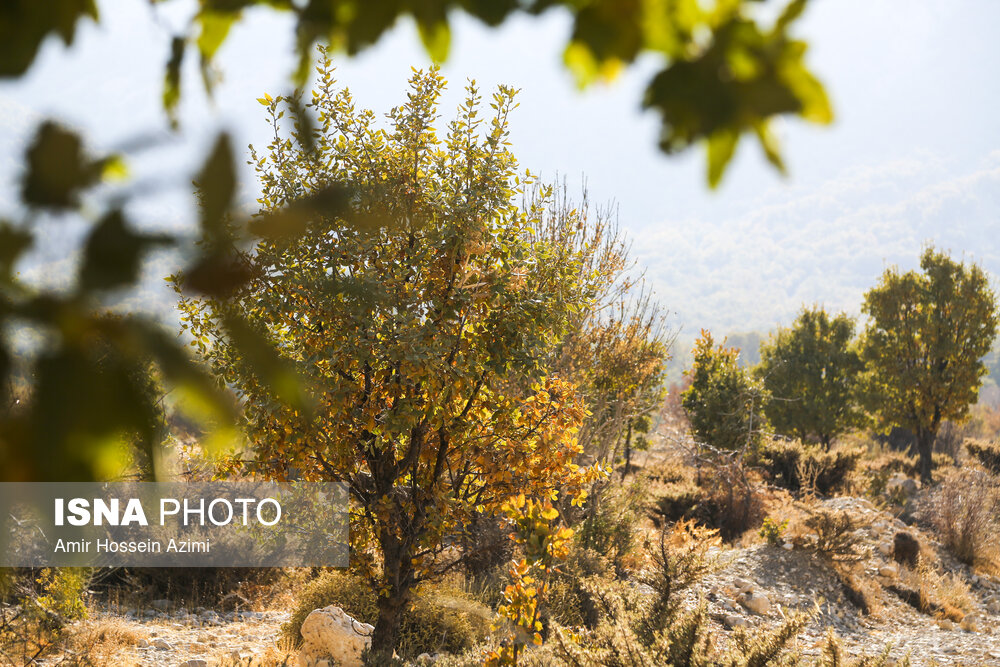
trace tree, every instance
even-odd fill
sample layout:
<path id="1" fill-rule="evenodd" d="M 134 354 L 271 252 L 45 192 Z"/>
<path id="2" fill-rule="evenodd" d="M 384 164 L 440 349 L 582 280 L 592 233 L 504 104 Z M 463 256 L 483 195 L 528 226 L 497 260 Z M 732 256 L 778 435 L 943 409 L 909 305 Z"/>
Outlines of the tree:
<path id="1" fill-rule="evenodd" d="M 670 342 L 666 335 L 663 313 L 646 292 L 633 300 L 627 289 L 594 315 L 575 326 L 562 349 L 557 367 L 575 382 L 584 398 L 588 414 L 580 433 L 579 440 L 584 452 L 613 468 L 624 455 L 623 475 L 627 473 L 633 450 L 646 444 L 641 434 L 648 433 L 652 424 L 651 415 L 660 405 L 665 394 L 666 363 L 669 358 Z"/>
<path id="2" fill-rule="evenodd" d="M 896 425 L 910 429 L 915 434 L 920 460 L 920 474 L 924 482 L 931 482 L 933 444 L 943 419 L 958 421 L 967 416 L 970 404 L 975 403 L 982 376 L 987 372 L 981 359 L 990 350 L 998 325 L 996 301 L 987 276 L 979 266 L 955 261 L 943 252 L 928 247 L 921 256 L 921 272 L 911 271 L 902 274 L 895 268 L 887 269 L 878 284 L 866 293 L 863 309 L 869 318 L 864 337 L 863 355 L 869 369 L 874 407 L 884 425 Z"/>
<path id="3" fill-rule="evenodd" d="M 724 348 L 724 342 L 716 347 L 711 332 L 703 330 L 693 349 L 694 361 L 692 369 L 688 373 L 691 383 L 681 396 L 682 404 L 688 416 L 695 436 L 701 443 L 716 449 L 752 451 L 757 448 L 762 434 L 767 425 L 762 409 L 768 397 L 762 383 L 738 364 L 739 348 Z"/>
<path id="4" fill-rule="evenodd" d="M 864 366 L 859 353 L 852 345 L 854 321 L 844 313 L 831 318 L 821 307 L 801 310 L 792 327 L 780 330 L 760 346 L 761 361 L 755 371 L 771 398 L 765 408 L 766 415 L 777 433 L 801 439 L 819 441 L 827 450 L 836 436 L 863 423 L 864 415 L 859 402 L 858 385 Z"/>
<path id="5" fill-rule="evenodd" d="M 574 465 L 579 449 L 575 435 L 585 415 L 574 385 L 549 373 L 551 361 L 574 313 L 591 307 L 605 277 L 584 270 L 587 250 L 574 240 L 582 225 L 546 216 L 551 189 L 541 188 L 523 209 L 516 202 L 533 179 L 522 180 L 507 144 L 507 117 L 514 107 L 514 91 L 502 86 L 493 97 L 493 117 L 484 123 L 474 82 L 443 138 L 436 133 L 437 99 L 445 83 L 437 70 L 414 73 L 406 103 L 390 111 L 388 129 L 376 128 L 373 111 L 357 111 L 348 90 L 337 90 L 328 58 L 318 66 L 319 84 L 310 104 L 319 121 L 314 131 L 298 125 L 285 136 L 280 121 L 284 108 L 298 101 L 264 96 L 276 137 L 265 152 L 251 151 L 264 190 L 255 227 L 264 238 L 244 258 L 251 278 L 226 298 L 184 298 L 181 304 L 196 346 L 220 380 L 235 388 L 242 401 L 252 471 L 276 478 L 297 476 L 347 482 L 352 500 L 352 562 L 365 571 L 380 600 L 372 651 L 391 656 L 401 615 L 415 586 L 459 564 L 444 555 L 447 537 L 457 537 L 477 515 L 499 516 L 505 503 L 522 494 L 548 501 L 561 497 L 577 504 L 600 469 Z M 279 399 L 227 333 L 227 321 L 237 316 L 250 323 L 280 358 L 291 361 L 309 395 L 302 409 Z M 353 215 L 347 220 L 337 207 L 324 215 L 283 216 L 299 202 L 329 193 L 330 184 L 349 184 Z"/>

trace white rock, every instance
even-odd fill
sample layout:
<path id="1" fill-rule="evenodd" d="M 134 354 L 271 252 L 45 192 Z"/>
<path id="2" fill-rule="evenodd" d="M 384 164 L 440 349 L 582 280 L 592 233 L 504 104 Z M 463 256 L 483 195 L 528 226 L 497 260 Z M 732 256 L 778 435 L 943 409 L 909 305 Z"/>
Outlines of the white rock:
<path id="1" fill-rule="evenodd" d="M 305 644 L 300 654 L 300 665 L 318 666 L 319 661 L 326 658 L 332 658 L 339 667 L 362 667 L 362 653 L 371 646 L 371 636 L 374 630 L 372 625 L 356 621 L 339 607 L 333 605 L 312 611 L 303 623 L 301 631 Z"/>
<path id="2" fill-rule="evenodd" d="M 898 570 L 896 566 L 890 564 L 879 567 L 879 575 L 886 578 L 891 579 L 895 579 L 898 575 Z"/>
<path id="3" fill-rule="evenodd" d="M 752 591 L 748 591 L 739 597 L 737 601 L 752 612 L 763 615 L 769 611 L 770 607 L 770 601 L 767 596 L 761 593 Z"/>
<path id="4" fill-rule="evenodd" d="M 735 578 L 732 583 L 738 594 L 742 594 L 752 590 L 754 586 L 753 582 L 740 578 Z"/>
<path id="5" fill-rule="evenodd" d="M 789 551 L 794 549 L 794 546 L 792 542 L 786 541 L 780 546 L 784 549 Z"/>
<path id="6" fill-rule="evenodd" d="M 162 638 L 157 637 L 152 640 L 152 646 L 157 649 L 162 650 L 172 650 L 172 645 Z"/>

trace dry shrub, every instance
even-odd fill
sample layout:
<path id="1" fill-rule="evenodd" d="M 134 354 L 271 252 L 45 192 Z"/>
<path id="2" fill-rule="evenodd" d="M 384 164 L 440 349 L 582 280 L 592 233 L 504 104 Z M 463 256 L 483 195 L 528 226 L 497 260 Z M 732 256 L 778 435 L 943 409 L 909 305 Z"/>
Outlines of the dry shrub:
<path id="1" fill-rule="evenodd" d="M 165 598 L 180 606 L 191 608 L 199 606 L 232 609 L 263 609 L 267 607 L 277 584 L 287 573 L 282 569 L 266 567 L 254 568 L 194 567 L 190 568 L 130 568 L 115 571 L 105 578 L 101 587 L 111 592 L 120 589 L 135 604 L 145 600 Z"/>
<path id="2" fill-rule="evenodd" d="M 870 616 L 877 616 L 884 606 L 881 586 L 865 573 L 864 569 L 860 564 L 852 563 L 836 562 L 833 569 L 844 590 L 845 597 L 864 614 Z"/>
<path id="3" fill-rule="evenodd" d="M 805 445 L 798 440 L 775 439 L 763 442 L 756 456 L 755 463 L 760 466 L 773 483 L 794 492 L 829 494 L 842 488 L 863 455 L 863 449 L 855 447 L 826 451 L 819 445 Z"/>
<path id="4" fill-rule="evenodd" d="M 899 576 L 900 589 L 907 592 L 901 597 L 922 612 L 940 618 L 945 618 L 960 623 L 967 614 L 975 610 L 975 600 L 966 582 L 954 574 L 942 574 L 937 568 L 922 562 L 917 568 L 902 567 Z"/>
<path id="5" fill-rule="evenodd" d="M 278 646 L 268 646 L 263 653 L 240 658 L 234 658 L 230 651 L 222 655 L 217 660 L 218 667 L 292 667 L 300 664 L 295 656 L 296 652 L 293 646 L 283 639 Z M 208 664 L 216 664 L 210 660 Z"/>
<path id="6" fill-rule="evenodd" d="M 976 459 L 985 469 L 994 475 L 1000 475 L 1000 443 L 981 440 L 968 440 L 965 444 L 966 448 L 970 455 Z"/>
<path id="7" fill-rule="evenodd" d="M 1000 489 L 997 478 L 982 470 L 966 469 L 951 472 L 938 486 L 922 507 L 922 515 L 934 525 L 942 541 L 958 559 L 969 565 L 991 569 L 1000 568 L 1000 521 L 997 516 L 1000 509 Z"/>
<path id="8" fill-rule="evenodd" d="M 761 524 L 766 514 L 758 479 L 746 467 L 739 453 L 720 453 L 700 458 L 701 465 L 694 478 L 673 479 L 653 489 L 654 502 L 651 517 L 658 528 L 680 520 L 693 520 L 708 528 L 718 529 L 721 537 L 730 542 L 750 530 L 756 530 Z"/>
<path id="9" fill-rule="evenodd" d="M 124 665 L 122 654 L 126 650 L 139 644 L 141 640 L 146 639 L 146 634 L 132 625 L 119 618 L 104 618 L 94 623 L 86 625 L 66 640 L 67 653 L 72 657 L 72 664 L 101 666 L 114 664 Z"/>
<path id="10" fill-rule="evenodd" d="M 854 521 L 848 513 L 843 511 L 833 511 L 821 508 L 813 509 L 805 508 L 808 515 L 803 524 L 816 535 L 815 551 L 834 560 L 851 560 L 857 558 L 857 545 L 859 538 L 854 532 L 857 527 Z"/>
<path id="11" fill-rule="evenodd" d="M 647 544 L 654 566 L 647 580 L 654 590 L 654 595 L 643 595 L 625 582 L 612 579 L 590 578 L 583 583 L 594 603 L 599 617 L 598 625 L 590 629 L 570 629 L 553 622 L 546 645 L 525 655 L 524 665 L 573 665 L 577 667 L 625 667 L 717 665 L 744 667 L 778 664 L 788 644 L 808 621 L 805 615 L 790 613 L 779 627 L 750 633 L 740 628 L 730 636 L 731 644 L 713 631 L 704 602 L 692 608 L 684 608 L 682 593 L 717 566 L 711 551 L 721 543 L 716 531 L 697 526 L 693 521 L 683 521 L 663 530 L 654 544 Z M 728 642 L 728 651 L 720 648 Z"/>
<path id="12" fill-rule="evenodd" d="M 907 656 L 901 661 L 897 662 L 890 659 L 890 646 L 887 645 L 879 655 L 863 655 L 852 658 L 844 655 L 844 651 L 839 639 L 832 629 L 828 629 L 827 637 L 818 661 L 812 667 L 888 667 L 892 665 L 899 667 L 910 667 L 910 661 Z"/>

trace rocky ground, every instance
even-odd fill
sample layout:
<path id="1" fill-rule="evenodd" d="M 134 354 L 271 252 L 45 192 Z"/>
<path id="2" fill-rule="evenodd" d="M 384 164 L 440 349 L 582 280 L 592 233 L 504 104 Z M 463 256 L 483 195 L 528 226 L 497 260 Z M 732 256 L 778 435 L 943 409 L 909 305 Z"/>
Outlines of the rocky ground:
<path id="1" fill-rule="evenodd" d="M 858 520 L 859 566 L 880 588 L 881 609 L 866 617 L 849 598 L 849 594 L 824 557 L 807 548 L 799 548 L 788 543 L 779 546 L 762 544 L 743 549 L 724 549 L 716 554 L 725 565 L 688 593 L 692 602 L 704 595 L 714 620 L 724 627 L 778 625 L 787 609 L 814 610 L 816 615 L 798 639 L 798 647 L 804 655 L 818 655 L 830 627 L 841 637 L 844 651 L 852 655 L 877 654 L 888 644 L 892 658 L 900 659 L 908 655 L 913 665 L 1000 665 L 1000 578 L 978 576 L 959 563 L 943 563 L 947 571 L 967 584 L 973 607 L 960 623 L 922 613 L 890 591 L 906 573 L 890 556 L 893 537 L 899 530 L 917 534 L 925 546 L 936 551 L 938 546 L 922 532 L 875 508 L 868 500 L 840 497 L 820 503 L 828 509 L 845 511 Z"/>
<path id="2" fill-rule="evenodd" d="M 196 609 L 174 608 L 165 600 L 156 600 L 152 609 L 141 610 L 129 609 L 103 610 L 93 614 L 91 619 L 79 623 L 72 631 L 83 636 L 112 624 L 119 634 L 129 637 L 115 652 L 113 665 L 126 667 L 210 667 L 267 667 L 280 664 L 290 654 L 280 646 L 280 628 L 289 618 L 289 612 L 265 611 L 218 612 L 201 608 Z M 66 653 L 43 664 L 74 663 L 74 655 Z M 288 665 L 296 664 L 294 659 L 288 658 Z"/>

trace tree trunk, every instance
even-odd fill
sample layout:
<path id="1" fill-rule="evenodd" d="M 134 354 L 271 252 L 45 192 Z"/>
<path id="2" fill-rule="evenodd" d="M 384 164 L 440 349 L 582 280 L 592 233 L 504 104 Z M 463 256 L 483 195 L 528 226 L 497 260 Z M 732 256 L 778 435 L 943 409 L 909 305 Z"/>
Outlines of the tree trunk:
<path id="1" fill-rule="evenodd" d="M 379 595 L 377 603 L 379 613 L 373 633 L 369 664 L 378 665 L 390 663 L 398 641 L 400 623 L 413 586 L 413 573 L 409 558 L 402 543 L 387 531 L 383 531 L 380 538 L 384 561 L 382 581 L 387 588 L 386 594 Z"/>
<path id="2" fill-rule="evenodd" d="M 398 591 L 390 591 L 389 596 L 378 596 L 378 616 L 372 638 L 372 644 L 367 664 L 381 665 L 390 663 L 394 653 L 399 634 L 399 629 L 409 592 L 402 594 Z"/>
<path id="3" fill-rule="evenodd" d="M 622 472 L 622 481 L 624 481 L 629 471 L 632 452 L 631 446 L 632 432 L 632 421 L 629 419 L 625 444 L 625 453 L 624 451 L 625 463 Z"/>
<path id="4" fill-rule="evenodd" d="M 936 431 L 919 429 L 916 434 L 916 441 L 919 457 L 919 466 L 921 482 L 926 485 L 931 483 L 932 479 L 933 458 L 932 457 L 933 445 L 936 439 Z"/>

